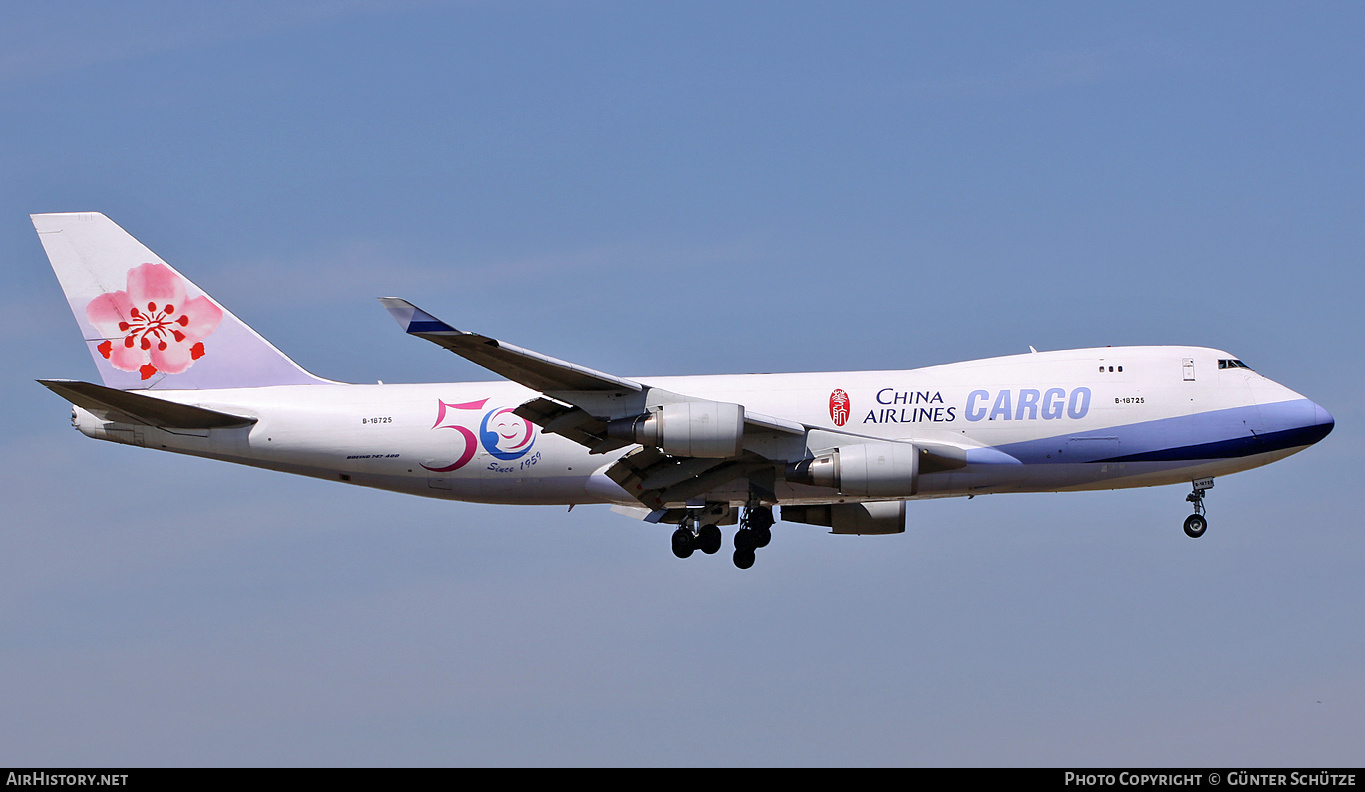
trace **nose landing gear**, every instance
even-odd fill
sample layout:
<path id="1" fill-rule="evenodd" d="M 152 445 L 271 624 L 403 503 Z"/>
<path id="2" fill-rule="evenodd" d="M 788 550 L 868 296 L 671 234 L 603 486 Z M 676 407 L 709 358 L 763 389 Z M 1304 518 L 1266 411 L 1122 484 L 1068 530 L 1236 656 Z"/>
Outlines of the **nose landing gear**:
<path id="1" fill-rule="evenodd" d="M 1186 500 L 1192 504 L 1195 512 L 1186 519 L 1184 525 L 1184 532 L 1191 538 L 1199 538 L 1204 534 L 1207 528 L 1207 520 L 1205 516 L 1204 493 L 1213 487 L 1213 478 L 1208 478 L 1193 481 L 1193 493 L 1187 495 Z"/>

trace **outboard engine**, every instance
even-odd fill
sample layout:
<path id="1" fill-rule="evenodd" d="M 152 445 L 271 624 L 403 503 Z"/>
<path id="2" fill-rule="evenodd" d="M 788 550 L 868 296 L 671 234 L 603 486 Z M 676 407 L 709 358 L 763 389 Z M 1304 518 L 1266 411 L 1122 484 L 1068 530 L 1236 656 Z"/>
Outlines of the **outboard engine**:
<path id="1" fill-rule="evenodd" d="M 744 409 L 742 405 L 731 403 L 699 401 L 669 403 L 637 417 L 609 421 L 607 432 L 609 438 L 628 441 L 659 448 L 669 455 L 711 458 L 725 458 L 737 456 L 742 452 L 744 421 Z"/>

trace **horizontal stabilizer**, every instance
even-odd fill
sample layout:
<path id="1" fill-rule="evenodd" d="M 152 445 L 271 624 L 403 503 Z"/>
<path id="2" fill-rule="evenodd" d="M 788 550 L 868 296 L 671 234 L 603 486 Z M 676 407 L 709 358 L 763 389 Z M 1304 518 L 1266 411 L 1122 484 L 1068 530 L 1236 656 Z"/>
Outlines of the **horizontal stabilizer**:
<path id="1" fill-rule="evenodd" d="M 257 419 L 174 402 L 136 392 L 125 391 L 85 382 L 66 380 L 38 380 L 38 382 L 77 406 L 96 413 L 116 412 L 150 426 L 185 429 L 206 429 L 248 426 L 256 423 Z"/>

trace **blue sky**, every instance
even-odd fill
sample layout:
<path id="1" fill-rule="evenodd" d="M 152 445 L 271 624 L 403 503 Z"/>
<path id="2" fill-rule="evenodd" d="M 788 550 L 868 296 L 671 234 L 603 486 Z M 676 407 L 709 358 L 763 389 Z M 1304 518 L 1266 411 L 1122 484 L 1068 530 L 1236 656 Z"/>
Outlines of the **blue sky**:
<path id="1" fill-rule="evenodd" d="M 11 9 L 0 39 L 0 254 L 6 263 L 0 315 L 11 429 L 1 441 L 7 510 L 0 550 L 0 763 L 15 765 L 261 764 L 962 765 L 1359 765 L 1365 724 L 1364 552 L 1358 506 L 1365 181 L 1365 10 L 1358 4 L 412 3 L 54 4 Z M 1334 433 L 1307 453 L 1217 482 L 1204 539 L 1183 536 L 1184 488 L 912 503 L 905 536 L 851 538 L 788 525 L 746 573 L 719 556 L 673 559 L 666 531 L 597 509 L 496 507 L 428 501 L 93 442 L 68 428 L 68 408 L 33 379 L 96 376 L 26 215 L 86 209 L 106 213 L 314 373 L 353 382 L 483 380 L 483 371 L 399 332 L 374 297 L 403 295 L 457 325 L 620 375 L 903 368 L 1040 349 L 1161 343 L 1218 346 L 1327 407 L 1338 420 Z"/>

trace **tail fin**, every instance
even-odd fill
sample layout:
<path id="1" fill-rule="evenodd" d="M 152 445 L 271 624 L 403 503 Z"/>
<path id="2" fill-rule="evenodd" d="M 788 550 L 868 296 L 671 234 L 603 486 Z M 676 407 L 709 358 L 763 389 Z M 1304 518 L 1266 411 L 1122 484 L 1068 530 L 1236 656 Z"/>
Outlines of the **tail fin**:
<path id="1" fill-rule="evenodd" d="M 117 389 L 204 389 L 326 383 L 304 370 L 112 221 L 100 213 L 31 214 L 37 232 L 62 287 L 105 385 Z"/>

